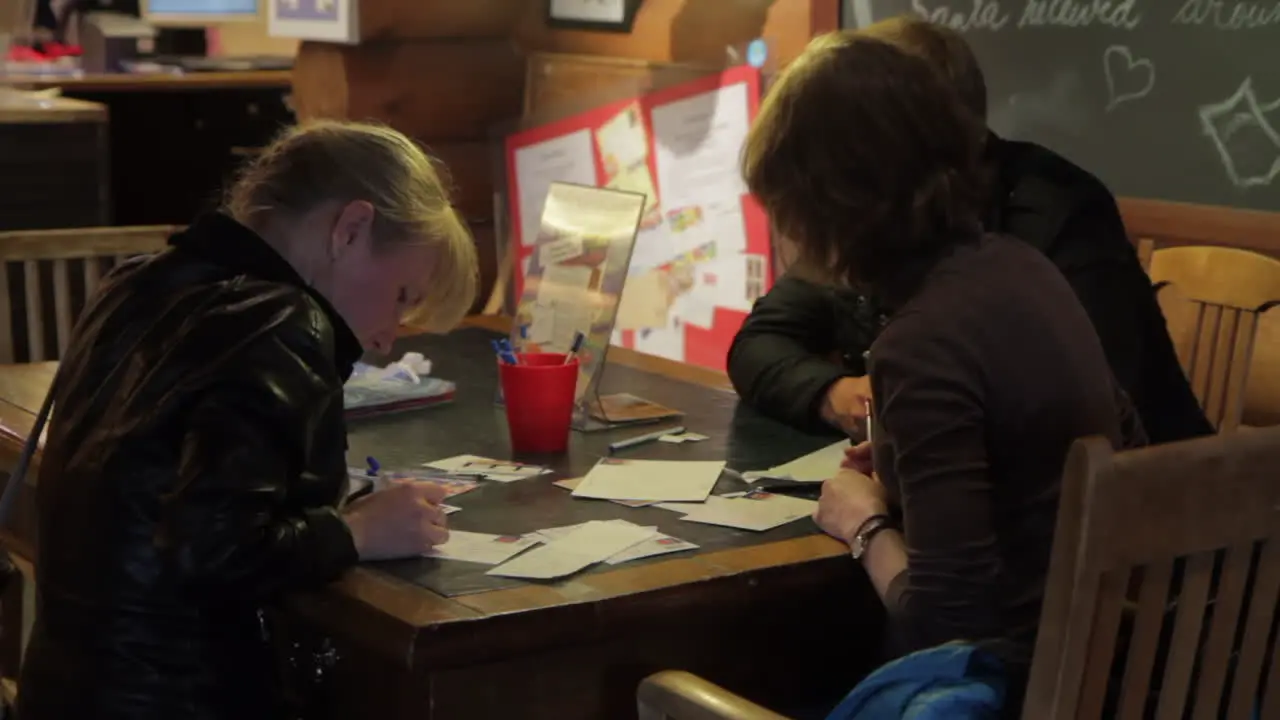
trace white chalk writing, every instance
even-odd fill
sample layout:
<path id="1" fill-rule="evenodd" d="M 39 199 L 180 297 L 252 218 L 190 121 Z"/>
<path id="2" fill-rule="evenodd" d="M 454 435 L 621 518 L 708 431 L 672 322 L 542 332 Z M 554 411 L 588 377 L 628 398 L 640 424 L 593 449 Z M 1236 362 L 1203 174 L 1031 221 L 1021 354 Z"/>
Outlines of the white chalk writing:
<path id="1" fill-rule="evenodd" d="M 1026 0 L 1014 28 L 1076 28 L 1094 26 L 1102 26 L 1132 31 L 1141 24 L 1142 14 L 1137 8 L 1139 0 Z M 1009 23 L 1011 16 L 997 0 L 961 0 L 947 4 L 928 3 L 924 0 L 911 0 L 911 9 L 919 16 L 929 21 L 963 32 L 982 30 L 998 31 Z M 861 27 L 869 20 L 869 8 L 863 3 L 854 5 L 856 20 Z"/>
<path id="2" fill-rule="evenodd" d="M 1206 25 L 1225 30 L 1246 30 L 1280 25 L 1280 2 L 1227 2 L 1223 0 L 1187 0 L 1170 21 L 1174 24 L 1202 26 Z"/>
<path id="3" fill-rule="evenodd" d="M 1028 0 L 1018 21 L 1018 27 L 1084 27 L 1098 25 L 1127 30 L 1135 29 L 1140 24 L 1142 16 L 1136 9 L 1137 0 Z"/>
<path id="4" fill-rule="evenodd" d="M 923 0 L 912 0 L 912 10 L 921 17 L 936 24 L 946 26 L 958 31 L 987 30 L 995 31 L 1001 29 L 1010 19 L 1008 13 L 1002 11 L 999 3 L 994 0 L 971 0 L 967 10 L 963 8 L 957 9 L 950 5 L 937 5 L 931 8 L 926 6 Z"/>
<path id="5" fill-rule="evenodd" d="M 1280 173 L 1280 133 L 1268 121 L 1268 114 L 1280 108 L 1280 98 L 1266 105 L 1260 104 L 1252 86 L 1252 78 L 1246 78 L 1231 97 L 1221 102 L 1201 106 L 1198 112 L 1204 134 L 1208 137 L 1216 150 L 1228 176 L 1236 187 L 1243 189 L 1270 185 Z M 1256 139 L 1260 139 L 1270 144 L 1266 152 L 1270 152 L 1271 162 L 1267 163 L 1264 156 L 1260 157 L 1256 146 L 1246 140 L 1236 140 L 1237 136 L 1250 134 Z"/>

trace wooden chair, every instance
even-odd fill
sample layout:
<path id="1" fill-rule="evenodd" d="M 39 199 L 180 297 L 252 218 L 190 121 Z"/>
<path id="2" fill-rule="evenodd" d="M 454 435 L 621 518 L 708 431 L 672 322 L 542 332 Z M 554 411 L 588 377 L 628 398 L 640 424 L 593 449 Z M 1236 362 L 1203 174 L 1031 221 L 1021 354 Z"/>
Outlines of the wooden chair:
<path id="1" fill-rule="evenodd" d="M 1153 253 L 1149 272 L 1159 291 L 1179 356 L 1194 391 L 1209 419 L 1221 431 L 1230 431 L 1239 426 L 1245 410 L 1249 378 L 1261 315 L 1280 301 L 1280 261 L 1251 251 L 1213 246 L 1161 248 Z M 1168 295 L 1171 290 L 1186 300 L 1181 306 Z M 1276 372 L 1280 369 L 1259 365 L 1260 370 Z"/>
<path id="2" fill-rule="evenodd" d="M 1110 697 L 1112 718 L 1181 717 L 1247 719 L 1260 707 L 1262 718 L 1280 717 L 1280 660 L 1272 632 L 1280 590 L 1280 428 L 1253 429 L 1124 453 L 1114 453 L 1107 442 L 1097 438 L 1078 442 L 1070 454 L 1063 485 L 1049 577 L 1023 717 L 1050 720 L 1100 717 Z M 1128 630 L 1122 630 L 1122 611 L 1131 580 L 1140 586 L 1136 612 Z M 1269 658 L 1270 669 L 1265 679 L 1261 672 Z"/>
<path id="3" fill-rule="evenodd" d="M 106 272 L 127 257 L 159 251 L 165 247 L 167 238 L 179 228 L 171 226 L 132 227 L 0 232 L 0 300 L 6 304 L 0 312 L 0 363 L 32 362 L 59 358 L 66 347 L 74 322 Z"/>
<path id="4" fill-rule="evenodd" d="M 1100 437 L 1076 442 L 1065 472 L 1042 617 L 1022 717 L 1028 720 L 1181 719 L 1189 709 L 1193 718 L 1248 719 L 1257 708 L 1262 718 L 1280 717 L 1280 656 L 1273 633 L 1280 591 L 1280 427 L 1237 432 L 1117 454 Z M 687 673 L 666 671 L 644 679 L 637 694 L 640 720 L 779 720 L 780 716 Z M 1130 583 L 1138 586 L 1138 603 L 1127 624 L 1123 622 Z"/>

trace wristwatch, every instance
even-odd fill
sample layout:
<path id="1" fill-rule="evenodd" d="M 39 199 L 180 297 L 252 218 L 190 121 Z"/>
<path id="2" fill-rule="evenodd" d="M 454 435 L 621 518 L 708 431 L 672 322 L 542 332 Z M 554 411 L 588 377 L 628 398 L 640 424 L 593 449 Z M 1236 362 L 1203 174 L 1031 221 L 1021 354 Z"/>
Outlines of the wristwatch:
<path id="1" fill-rule="evenodd" d="M 881 531 L 891 527 L 891 520 L 887 515 L 879 514 L 870 517 L 861 525 L 850 543 L 852 557 L 856 560 L 861 560 L 867 549 L 872 538 Z"/>

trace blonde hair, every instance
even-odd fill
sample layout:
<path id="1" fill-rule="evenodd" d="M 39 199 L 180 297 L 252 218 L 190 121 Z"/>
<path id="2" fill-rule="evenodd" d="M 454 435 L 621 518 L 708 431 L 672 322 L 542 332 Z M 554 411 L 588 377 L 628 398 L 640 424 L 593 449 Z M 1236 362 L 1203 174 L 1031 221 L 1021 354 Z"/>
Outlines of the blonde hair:
<path id="1" fill-rule="evenodd" d="M 325 202 L 367 201 L 375 208 L 374 239 L 380 247 L 406 243 L 430 245 L 435 255 L 434 273 L 422 303 L 405 317 L 405 323 L 440 333 L 454 327 L 472 306 L 477 292 L 478 266 L 475 244 L 463 220 L 451 205 L 448 188 L 434 162 L 414 141 L 394 129 L 377 124 L 331 121 L 315 121 L 287 129 L 247 166 L 227 194 L 224 210 L 238 221 L 259 230 L 275 220 L 296 217 Z"/>

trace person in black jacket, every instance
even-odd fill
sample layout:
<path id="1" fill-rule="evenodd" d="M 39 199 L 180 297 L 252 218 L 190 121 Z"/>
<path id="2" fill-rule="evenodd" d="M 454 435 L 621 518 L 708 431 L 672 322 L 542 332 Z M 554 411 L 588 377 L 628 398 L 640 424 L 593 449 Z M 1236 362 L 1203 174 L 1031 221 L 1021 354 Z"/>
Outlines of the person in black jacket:
<path id="1" fill-rule="evenodd" d="M 1152 442 L 1167 442 L 1213 433 L 1180 366 L 1153 288 L 1129 241 L 1113 195 L 1096 177 L 1047 149 L 1031 143 L 1005 140 L 987 131 L 984 156 L 991 183 L 984 220 L 987 230 L 1017 237 L 1044 253 L 1064 274 L 1089 315 L 1120 385 L 1129 393 Z M 756 304 L 729 349 L 727 371 L 742 400 L 768 415 L 812 433 L 834 428 L 855 434 L 870 390 L 862 356 L 879 332 L 883 319 L 873 299 L 850 291 L 822 287 L 788 272 Z M 887 20 L 859 31 L 924 57 L 947 77 L 970 111 L 986 119 L 986 89 L 980 66 L 960 34 L 911 16 Z"/>
<path id="2" fill-rule="evenodd" d="M 342 387 L 364 349 L 387 351 L 405 314 L 424 327 L 444 329 L 456 324 L 474 299 L 477 266 L 474 248 L 428 157 L 406 136 L 378 125 L 323 123 L 292 129 L 259 156 L 230 193 L 224 212 L 201 218 L 171 239 L 166 251 L 126 262 L 104 281 L 81 316 L 53 385 L 55 403 L 37 483 L 39 589 L 35 626 L 21 671 L 18 716 L 28 720 L 265 720 L 285 717 L 263 610 L 287 592 L 321 587 L 361 560 L 416 555 L 447 539 L 439 489 L 425 484 L 396 484 L 338 509 L 348 485 Z"/>

